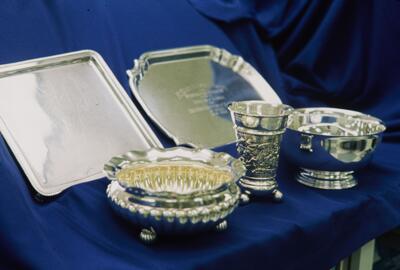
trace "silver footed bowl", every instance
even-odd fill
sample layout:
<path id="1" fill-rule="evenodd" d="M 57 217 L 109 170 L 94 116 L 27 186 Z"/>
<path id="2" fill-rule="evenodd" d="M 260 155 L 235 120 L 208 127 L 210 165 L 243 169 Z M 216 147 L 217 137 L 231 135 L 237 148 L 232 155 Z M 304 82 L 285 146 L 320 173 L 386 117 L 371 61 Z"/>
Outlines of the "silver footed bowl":
<path id="1" fill-rule="evenodd" d="M 382 138 L 382 134 L 385 130 L 385 126 L 382 121 L 374 117 L 354 111 L 334 108 L 304 108 L 294 110 L 291 121 L 283 140 L 282 147 L 282 152 L 293 164 L 297 165 L 300 169 L 296 177 L 299 182 L 308 186 L 324 189 L 341 189 L 350 188 L 357 185 L 357 180 L 352 173 L 366 166 L 371 159 L 373 153 Z"/>
<path id="2" fill-rule="evenodd" d="M 245 169 L 242 162 L 224 153 L 218 153 L 204 149 L 191 149 L 183 147 L 176 147 L 168 149 L 160 149 L 154 148 L 147 151 L 132 151 L 120 156 L 112 158 L 104 167 L 107 177 L 112 181 L 107 188 L 107 194 L 112 206 L 120 215 L 141 227 L 140 238 L 147 243 L 155 240 L 157 234 L 177 234 L 192 233 L 213 228 L 220 230 L 227 228 L 226 218 L 238 206 L 240 191 L 236 183 L 238 179 L 244 175 Z"/>

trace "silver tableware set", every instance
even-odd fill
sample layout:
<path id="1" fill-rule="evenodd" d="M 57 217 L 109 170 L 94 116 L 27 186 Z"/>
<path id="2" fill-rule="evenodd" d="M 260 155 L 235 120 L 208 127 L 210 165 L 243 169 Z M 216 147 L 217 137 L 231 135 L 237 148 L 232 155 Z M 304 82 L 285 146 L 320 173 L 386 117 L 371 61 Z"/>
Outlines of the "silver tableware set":
<path id="1" fill-rule="evenodd" d="M 162 145 L 99 54 L 92 51 L 82 51 L 0 66 L 0 130 L 26 175 L 30 185 L 40 194 L 46 196 L 56 195 L 71 186 L 105 176 L 110 180 L 106 193 L 113 209 L 123 217 L 140 227 L 140 239 L 148 243 L 154 241 L 158 234 L 186 234 L 213 229 L 220 231 L 228 228 L 227 218 L 237 206 L 261 197 L 281 202 L 283 198 L 276 179 L 280 152 L 298 168 L 297 181 L 307 186 L 322 189 L 345 189 L 358 185 L 354 173 L 367 165 L 386 128 L 380 119 L 358 112 L 333 108 L 311 108 L 295 109 L 282 103 L 276 93 L 255 69 L 240 57 L 213 46 L 195 46 L 147 53 L 139 58 L 128 72 L 131 90 L 146 113 L 163 132 L 178 144 L 192 146 L 162 149 Z M 239 158 L 205 149 L 235 142 Z M 19 105 L 25 113 L 16 116 L 13 106 Z M 126 154 L 119 153 L 134 149 Z"/>

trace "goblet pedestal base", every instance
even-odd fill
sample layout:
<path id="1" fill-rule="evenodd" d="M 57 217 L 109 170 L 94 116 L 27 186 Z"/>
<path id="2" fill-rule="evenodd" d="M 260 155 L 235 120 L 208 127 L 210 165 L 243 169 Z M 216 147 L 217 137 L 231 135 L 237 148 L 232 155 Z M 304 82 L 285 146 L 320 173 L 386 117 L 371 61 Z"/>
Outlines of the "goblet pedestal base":
<path id="1" fill-rule="evenodd" d="M 247 195 L 250 199 L 250 201 L 252 197 L 261 197 L 268 198 L 268 197 L 272 199 L 276 202 L 281 202 L 283 199 L 283 195 L 281 191 L 279 191 L 277 183 L 275 179 L 255 178 L 248 177 L 244 177 L 237 181 L 243 193 Z"/>

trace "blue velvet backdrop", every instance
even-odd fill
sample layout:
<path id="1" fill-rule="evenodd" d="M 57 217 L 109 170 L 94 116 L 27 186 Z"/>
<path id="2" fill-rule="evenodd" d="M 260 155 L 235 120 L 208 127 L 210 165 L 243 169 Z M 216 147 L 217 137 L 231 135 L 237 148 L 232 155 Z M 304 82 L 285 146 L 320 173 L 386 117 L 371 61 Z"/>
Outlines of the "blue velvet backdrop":
<path id="1" fill-rule="evenodd" d="M 0 64 L 83 49 L 94 49 L 103 56 L 125 89 L 129 89 L 125 70 L 132 66 L 132 60 L 145 51 L 159 49 L 202 44 L 211 44 L 241 55 L 258 69 L 277 91 L 284 101 L 296 107 L 323 105 L 359 110 L 378 116 L 386 122 L 388 129 L 371 165 L 358 174 L 360 185 L 355 189 L 340 191 L 324 191 L 307 188 L 293 181 L 293 169 L 283 158 L 279 172 L 280 185 L 287 198 L 283 204 L 258 202 L 239 209 L 231 217 L 229 231 L 220 234 L 210 233 L 191 238 L 163 239 L 155 246 L 145 246 L 136 239 L 138 231 L 113 214 L 103 193 L 108 182 L 104 179 L 73 187 L 47 204 L 39 204 L 33 200 L 22 173 L 10 153 L 4 141 L 0 140 L 0 177 L 2 185 L 0 192 L 0 266 L 5 269 L 224 269 L 326 269 L 367 241 L 400 224 L 400 147 L 399 143 L 400 111 L 399 103 L 400 45 L 400 1 L 390 0 L 343 1 L 221 0 L 145 0 L 101 0 L 61 1 L 1 0 L 0 5 Z M 218 149 L 235 154 L 233 145 Z M 158 132 L 165 145 L 172 144 Z"/>

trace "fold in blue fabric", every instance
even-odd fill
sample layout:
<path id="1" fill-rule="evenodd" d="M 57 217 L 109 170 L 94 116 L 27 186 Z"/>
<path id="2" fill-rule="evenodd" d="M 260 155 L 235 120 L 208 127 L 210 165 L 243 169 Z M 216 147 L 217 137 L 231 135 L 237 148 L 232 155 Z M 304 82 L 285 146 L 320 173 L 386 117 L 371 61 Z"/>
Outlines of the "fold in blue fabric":
<path id="1" fill-rule="evenodd" d="M 399 136 L 399 109 L 395 101 L 400 100 L 397 75 L 400 58 L 396 52 L 400 42 L 398 38 L 400 27 L 396 20 L 400 11 L 400 1 L 347 1 L 343 0 L 328 1 L 230 0 L 215 0 L 209 1 L 189 0 L 202 14 L 213 19 L 220 26 L 242 54 L 262 71 L 274 87 L 278 90 L 285 101 L 296 107 L 311 106 L 330 106 L 351 109 L 369 113 L 384 119 L 389 128 L 384 141 L 396 141 Z"/>
<path id="2" fill-rule="evenodd" d="M 400 154 L 399 135 L 400 115 L 398 81 L 400 57 L 396 49 L 400 47 L 400 26 L 397 22 L 400 12 L 400 1 L 318 1 L 192 0 L 188 1 L 134 0 L 110 1 L 106 0 L 54 1 L 2 0 L 0 4 L 0 64 L 83 49 L 94 49 L 102 55 L 129 94 L 129 87 L 125 71 L 132 66 L 132 61 L 145 51 L 202 44 L 211 44 L 241 55 L 254 66 L 271 84 L 285 102 L 296 107 L 313 106 L 332 106 L 358 110 L 381 117 L 389 127 L 371 164 L 357 175 L 360 180 L 359 186 L 351 190 L 327 191 L 307 188 L 294 181 L 295 168 L 282 157 L 278 174 L 279 183 L 286 199 L 282 204 L 256 202 L 236 210 L 229 220 L 229 230 L 223 233 L 210 232 L 194 236 L 163 238 L 153 246 L 143 245 L 137 238 L 139 230 L 114 214 L 107 201 L 105 191 L 108 181 L 104 179 L 74 186 L 46 203 L 38 203 L 33 198 L 26 179 L 4 140 L 0 140 L 0 249 L 2 269 L 283 269 L 327 269 L 369 240 L 395 227 L 400 225 Z M 151 126 L 166 146 L 173 145 L 156 127 Z M 233 144 L 216 149 L 237 155 Z"/>

